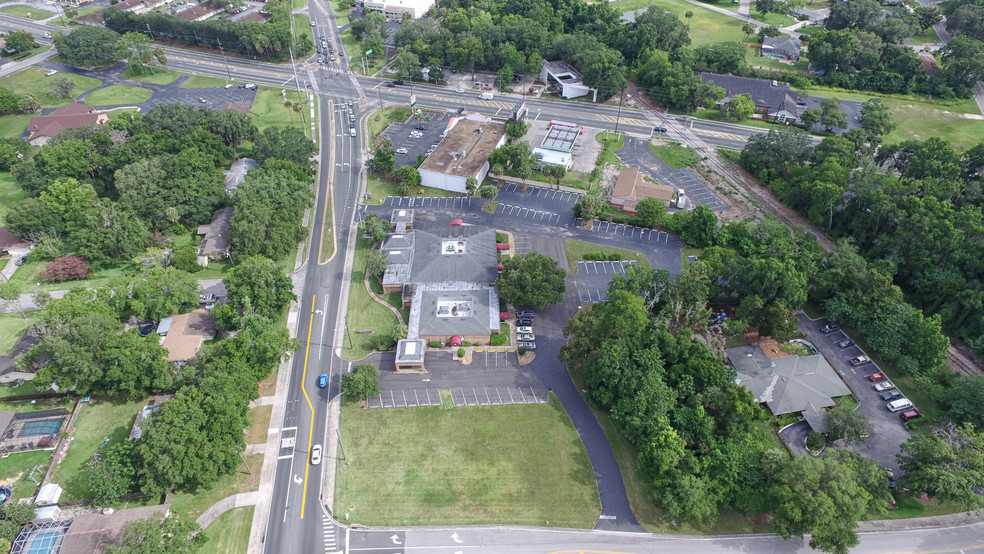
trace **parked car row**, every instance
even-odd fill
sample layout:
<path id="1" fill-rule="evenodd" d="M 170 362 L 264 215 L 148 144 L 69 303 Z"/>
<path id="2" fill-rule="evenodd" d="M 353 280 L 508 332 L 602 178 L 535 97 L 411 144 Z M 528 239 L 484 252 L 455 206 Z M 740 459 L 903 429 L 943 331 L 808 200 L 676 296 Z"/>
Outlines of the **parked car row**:
<path id="1" fill-rule="evenodd" d="M 875 372 L 867 375 L 867 380 L 872 383 L 874 389 L 889 411 L 899 414 L 902 421 L 907 422 L 922 416 L 921 412 L 915 408 L 911 401 L 902 394 L 893 383 L 889 380 L 884 372 L 878 370 L 877 366 L 871 365 Z M 847 360 L 852 367 L 858 367 L 873 363 L 867 355 L 862 354 Z M 826 322 L 820 326 L 819 330 L 826 335 L 840 330 L 840 325 L 832 322 Z M 856 340 L 846 337 L 836 343 L 842 350 L 856 345 Z"/>
<path id="2" fill-rule="evenodd" d="M 521 347 L 527 350 L 535 350 L 537 346 L 535 342 L 536 338 L 532 327 L 534 314 L 533 310 L 522 310 L 517 312 L 516 317 L 517 347 Z"/>

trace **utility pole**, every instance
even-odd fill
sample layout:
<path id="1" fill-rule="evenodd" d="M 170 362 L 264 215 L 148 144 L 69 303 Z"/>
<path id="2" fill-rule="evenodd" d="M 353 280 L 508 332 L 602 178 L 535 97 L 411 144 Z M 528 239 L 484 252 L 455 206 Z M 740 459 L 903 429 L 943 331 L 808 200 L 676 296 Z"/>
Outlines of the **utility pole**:
<path id="1" fill-rule="evenodd" d="M 620 120 L 620 115 L 624 94 L 624 87 L 620 91 L 620 98 L 617 115 L 616 123 L 615 127 L 614 132 L 617 141 L 618 128 Z"/>
<path id="2" fill-rule="evenodd" d="M 299 80 L 297 73 L 296 65 L 293 54 L 292 47 L 289 47 L 289 52 L 291 60 L 292 70 L 294 75 L 295 87 L 296 93 L 297 91 L 298 100 L 302 100 L 304 103 L 304 107 L 307 107 L 307 103 L 306 98 L 302 97 L 300 89 Z M 304 117 L 304 110 L 302 109 L 300 113 L 300 117 L 302 122 L 302 126 L 306 124 Z"/>
<path id="3" fill-rule="evenodd" d="M 225 56 L 224 50 L 219 39 L 216 39 L 221 53 L 223 57 L 225 65 L 227 72 L 228 80 L 232 82 L 231 73 L 226 55 Z"/>

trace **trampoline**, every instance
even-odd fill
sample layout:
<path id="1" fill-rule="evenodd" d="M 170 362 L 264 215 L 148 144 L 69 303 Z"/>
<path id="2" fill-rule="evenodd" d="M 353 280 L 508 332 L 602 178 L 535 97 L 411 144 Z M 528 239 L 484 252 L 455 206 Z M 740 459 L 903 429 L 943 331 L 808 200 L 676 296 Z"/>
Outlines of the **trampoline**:
<path id="1" fill-rule="evenodd" d="M 22 437 L 31 436 L 52 435 L 58 432 L 62 425 L 64 418 L 59 418 L 55 419 L 49 419 L 29 421 L 24 423 L 20 431 L 18 436 Z"/>

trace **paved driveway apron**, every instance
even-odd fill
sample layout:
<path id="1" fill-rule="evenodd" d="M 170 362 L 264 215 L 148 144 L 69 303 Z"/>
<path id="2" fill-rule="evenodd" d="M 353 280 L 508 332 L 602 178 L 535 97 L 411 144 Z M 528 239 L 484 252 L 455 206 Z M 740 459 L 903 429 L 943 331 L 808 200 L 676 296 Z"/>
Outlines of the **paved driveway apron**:
<path id="1" fill-rule="evenodd" d="M 648 140 L 631 137 L 627 137 L 623 148 L 616 152 L 617 157 L 629 166 L 638 166 L 642 172 L 660 183 L 674 187 L 684 189 L 687 197 L 694 203 L 707 206 L 714 211 L 723 211 L 728 209 L 728 205 L 702 180 L 688 168 L 672 169 L 650 150 Z"/>
<path id="2" fill-rule="evenodd" d="M 896 475 L 900 474 L 896 456 L 900 451 L 900 445 L 908 439 L 911 433 L 902 422 L 897 413 L 890 412 L 867 376 L 880 370 L 873 362 L 857 367 L 851 367 L 849 360 L 865 353 L 857 346 L 841 349 L 836 343 L 848 337 L 840 330 L 825 335 L 818 330 L 825 320 L 810 320 L 804 313 L 798 313 L 799 329 L 807 334 L 807 338 L 824 356 L 853 392 L 860 403 L 858 411 L 868 415 L 874 430 L 863 445 L 849 447 L 853 450 L 873 459 L 882 466 L 892 468 Z"/>

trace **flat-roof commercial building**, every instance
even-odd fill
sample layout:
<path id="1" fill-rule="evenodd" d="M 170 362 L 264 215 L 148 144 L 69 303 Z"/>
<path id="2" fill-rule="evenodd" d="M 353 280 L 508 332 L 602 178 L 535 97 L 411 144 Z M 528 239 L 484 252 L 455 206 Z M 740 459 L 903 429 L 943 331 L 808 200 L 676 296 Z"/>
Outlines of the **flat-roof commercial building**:
<path id="1" fill-rule="evenodd" d="M 469 116 L 452 120 L 445 137 L 431 155 L 427 157 L 418 169 L 422 185 L 460 193 L 467 193 L 466 182 L 468 178 L 475 178 L 479 184 L 485 179 L 490 167 L 488 160 L 489 154 L 506 142 L 506 130 L 504 124 L 479 116 Z"/>
<path id="2" fill-rule="evenodd" d="M 402 19 L 404 13 L 408 13 L 412 19 L 418 19 L 424 16 L 435 4 L 435 0 L 385 0 L 383 1 L 364 1 L 364 9 L 367 11 L 375 11 L 383 13 L 387 19 Z"/>
<path id="3" fill-rule="evenodd" d="M 541 167 L 549 165 L 563 167 L 568 170 L 572 167 L 573 160 L 572 151 L 578 138 L 583 132 L 583 128 L 574 124 L 553 120 L 548 125 L 548 131 L 540 146 L 533 149 L 533 154 L 537 159 Z"/>
<path id="4" fill-rule="evenodd" d="M 544 61 L 539 77 L 541 81 L 547 84 L 555 83 L 560 86 L 560 93 L 563 98 L 574 98 L 592 94 L 592 102 L 597 102 L 597 89 L 589 87 L 583 83 L 583 77 L 577 70 L 567 63 L 562 61 L 556 61 L 552 62 Z"/>

